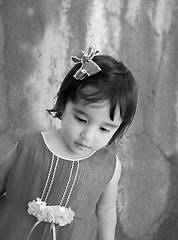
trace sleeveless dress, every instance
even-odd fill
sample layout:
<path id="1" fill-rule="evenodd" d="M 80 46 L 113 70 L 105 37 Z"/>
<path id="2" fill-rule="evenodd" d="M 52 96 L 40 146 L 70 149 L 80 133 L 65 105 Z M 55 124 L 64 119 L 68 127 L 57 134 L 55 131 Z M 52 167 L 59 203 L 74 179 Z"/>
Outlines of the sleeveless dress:
<path id="1" fill-rule="evenodd" d="M 36 198 L 41 196 L 47 179 L 51 161 L 53 154 L 46 144 L 41 133 L 39 132 L 33 132 L 22 135 L 18 143 L 17 154 L 14 164 L 9 174 L 6 186 L 6 195 L 0 199 L 0 240 L 26 240 L 32 228 L 37 221 L 36 217 L 28 214 L 28 203 Z M 106 148 L 104 148 L 89 156 L 74 162 L 73 172 L 75 173 L 77 168 L 77 164 L 79 161 L 79 165 L 77 177 L 71 193 L 68 205 L 74 211 L 75 215 L 73 221 L 69 224 L 62 226 L 56 225 L 56 232 L 57 240 L 93 240 L 97 239 L 97 218 L 95 213 L 96 207 L 101 195 L 112 178 L 116 167 L 116 155 Z M 65 189 L 69 177 L 72 161 L 54 155 L 54 164 L 58 158 L 58 166 L 57 166 L 53 184 L 47 200 L 47 205 L 59 205 Z M 42 221 L 34 230 L 30 236 L 30 240 L 41 240 L 43 235 L 43 240 L 53 240 L 52 235 L 49 236 L 49 230 L 50 224 Z M 71 185 L 74 180 L 74 173 L 71 177 Z M 65 202 L 69 193 L 67 193 L 64 200 Z M 68 191 L 70 190 L 71 186 L 69 186 Z"/>

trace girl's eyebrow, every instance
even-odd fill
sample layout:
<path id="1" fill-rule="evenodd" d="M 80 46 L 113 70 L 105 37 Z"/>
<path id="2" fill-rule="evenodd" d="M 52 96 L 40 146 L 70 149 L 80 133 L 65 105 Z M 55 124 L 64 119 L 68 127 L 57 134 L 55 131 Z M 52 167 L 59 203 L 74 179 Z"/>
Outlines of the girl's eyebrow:
<path id="1" fill-rule="evenodd" d="M 106 126 L 113 128 L 118 128 L 119 126 L 115 124 L 111 123 L 106 123 L 108 122 L 104 123 L 104 125 L 108 125 Z"/>
<path id="2" fill-rule="evenodd" d="M 87 114 L 81 110 L 74 107 L 75 108 L 73 108 L 76 113 L 87 116 L 89 115 Z"/>

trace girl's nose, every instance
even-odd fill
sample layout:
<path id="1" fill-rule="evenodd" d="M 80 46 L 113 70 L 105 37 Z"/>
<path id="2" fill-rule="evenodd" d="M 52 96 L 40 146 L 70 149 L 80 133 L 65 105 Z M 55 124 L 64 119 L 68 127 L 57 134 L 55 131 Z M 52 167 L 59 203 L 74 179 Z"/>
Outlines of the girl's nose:
<path id="1" fill-rule="evenodd" d="M 87 141 L 91 141 L 93 139 L 94 135 L 94 129 L 92 128 L 88 128 L 84 130 L 83 130 L 80 135 L 81 136 L 83 140 Z"/>

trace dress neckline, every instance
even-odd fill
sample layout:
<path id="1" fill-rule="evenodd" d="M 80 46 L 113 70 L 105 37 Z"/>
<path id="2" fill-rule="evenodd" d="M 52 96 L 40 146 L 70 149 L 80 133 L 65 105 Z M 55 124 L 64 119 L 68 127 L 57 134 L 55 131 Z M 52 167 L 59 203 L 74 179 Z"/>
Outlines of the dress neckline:
<path id="1" fill-rule="evenodd" d="M 78 161 L 86 159 L 93 155 L 96 151 L 95 151 L 88 155 L 84 157 L 78 158 L 74 159 L 76 158 L 72 159 L 73 158 L 67 158 L 59 155 L 54 152 L 49 146 L 47 142 L 43 133 L 44 132 L 40 132 L 41 135 L 44 143 L 47 148 L 51 153 L 57 157 L 58 157 L 65 160 L 72 161 Z"/>

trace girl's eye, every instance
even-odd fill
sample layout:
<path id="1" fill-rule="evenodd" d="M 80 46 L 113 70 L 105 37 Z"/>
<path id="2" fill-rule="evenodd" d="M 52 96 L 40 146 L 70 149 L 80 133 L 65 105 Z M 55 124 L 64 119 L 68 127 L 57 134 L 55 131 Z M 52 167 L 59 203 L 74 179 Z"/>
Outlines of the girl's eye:
<path id="1" fill-rule="evenodd" d="M 75 118 L 78 122 L 83 123 L 85 123 L 86 125 L 87 122 L 88 121 L 84 119 L 77 116 L 75 116 Z"/>
<path id="2" fill-rule="evenodd" d="M 110 130 L 103 127 L 100 127 L 100 130 L 105 133 L 109 132 Z"/>

